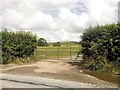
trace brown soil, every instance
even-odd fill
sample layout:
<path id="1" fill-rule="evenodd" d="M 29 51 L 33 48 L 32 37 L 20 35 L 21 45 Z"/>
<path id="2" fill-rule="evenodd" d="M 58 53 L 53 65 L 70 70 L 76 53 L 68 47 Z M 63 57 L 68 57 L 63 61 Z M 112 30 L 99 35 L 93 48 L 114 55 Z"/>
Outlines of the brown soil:
<path id="1" fill-rule="evenodd" d="M 28 75 L 37 76 L 50 78 L 57 79 L 69 80 L 73 81 L 82 82 L 93 84 L 95 84 L 99 86 L 106 86 L 104 85 L 113 86 L 117 86 L 117 85 L 106 82 L 98 79 L 92 76 L 86 74 L 81 71 L 83 70 L 79 70 L 77 66 L 76 65 L 72 65 L 68 63 L 64 62 L 56 61 L 50 61 L 52 62 L 48 61 L 50 62 L 44 61 L 46 62 L 38 62 L 33 64 L 25 65 L 17 65 L 11 64 L 13 65 L 8 65 L 2 66 L 2 72 L 5 73 L 15 74 L 24 75 Z"/>

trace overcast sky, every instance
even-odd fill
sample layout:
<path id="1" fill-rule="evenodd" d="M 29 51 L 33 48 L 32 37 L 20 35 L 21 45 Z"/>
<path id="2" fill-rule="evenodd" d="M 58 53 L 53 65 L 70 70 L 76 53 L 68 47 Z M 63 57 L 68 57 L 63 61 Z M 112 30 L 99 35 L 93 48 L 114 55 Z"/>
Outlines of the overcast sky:
<path id="1" fill-rule="evenodd" d="M 117 22 L 118 16 L 118 1 L 120 0 L 0 0 L 0 27 L 6 27 L 11 28 L 15 30 L 21 28 L 37 33 L 38 38 L 39 37 L 42 37 L 46 39 L 50 42 L 51 41 L 79 41 L 80 39 L 80 37 L 87 27 L 92 26 L 108 24 Z"/>

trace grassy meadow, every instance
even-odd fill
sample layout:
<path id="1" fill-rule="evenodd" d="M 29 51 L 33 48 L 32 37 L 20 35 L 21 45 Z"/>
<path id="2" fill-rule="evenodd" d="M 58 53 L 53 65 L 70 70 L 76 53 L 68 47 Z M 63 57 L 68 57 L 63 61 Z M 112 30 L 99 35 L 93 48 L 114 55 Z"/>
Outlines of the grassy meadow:
<path id="1" fill-rule="evenodd" d="M 66 58 L 70 58 L 70 54 L 72 58 L 74 55 L 74 57 L 77 56 L 77 51 L 78 53 L 81 48 L 81 46 L 76 44 L 74 45 L 68 45 L 54 46 L 39 46 L 38 45 L 37 50 L 36 54 L 37 52 L 36 56 L 37 55 L 39 59 L 55 59 Z"/>

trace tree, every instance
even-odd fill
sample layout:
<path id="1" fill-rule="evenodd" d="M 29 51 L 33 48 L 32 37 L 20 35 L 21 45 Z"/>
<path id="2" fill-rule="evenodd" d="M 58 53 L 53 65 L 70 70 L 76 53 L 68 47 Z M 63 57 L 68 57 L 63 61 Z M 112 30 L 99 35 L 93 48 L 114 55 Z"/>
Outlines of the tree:
<path id="1" fill-rule="evenodd" d="M 61 46 L 61 43 L 59 42 L 57 42 L 52 45 L 54 46 Z"/>
<path id="2" fill-rule="evenodd" d="M 46 42 L 48 41 L 43 38 L 40 38 L 38 41 L 38 46 L 48 46 L 50 45 Z"/>

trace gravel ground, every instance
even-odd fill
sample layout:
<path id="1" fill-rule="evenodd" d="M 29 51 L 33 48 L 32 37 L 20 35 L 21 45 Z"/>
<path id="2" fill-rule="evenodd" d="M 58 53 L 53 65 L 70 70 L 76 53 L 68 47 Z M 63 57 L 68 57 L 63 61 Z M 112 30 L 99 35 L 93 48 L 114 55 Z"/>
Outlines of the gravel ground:
<path id="1" fill-rule="evenodd" d="M 70 64 L 65 62 L 55 61 L 50 62 L 49 60 L 49 62 L 45 61 L 46 62 L 38 62 L 33 64 L 23 65 L 15 65 L 13 64 L 2 66 L 2 73 L 12 74 L 17 75 L 32 76 L 42 77 L 54 79 L 58 79 L 72 81 L 85 83 L 94 84 L 94 85 L 104 87 L 102 86 L 107 87 L 118 87 L 116 86 L 118 85 L 114 84 L 104 81 L 100 80 L 92 76 L 86 74 L 81 71 L 83 70 L 79 70 L 77 66 L 73 66 Z"/>

